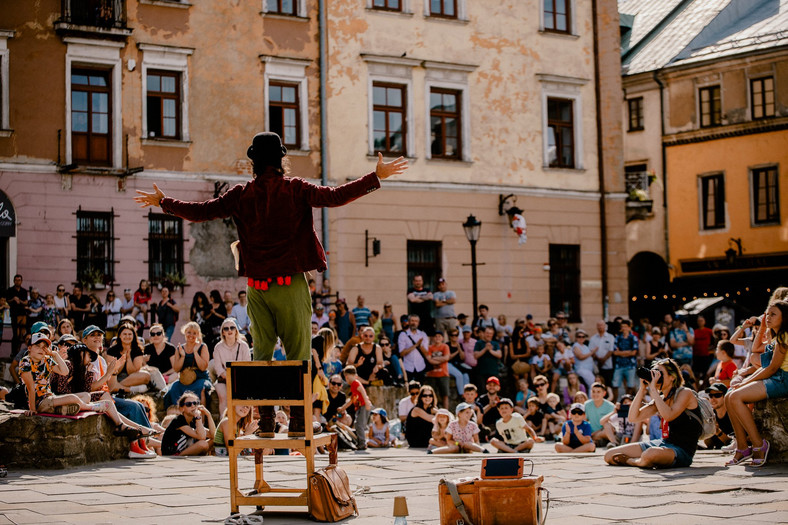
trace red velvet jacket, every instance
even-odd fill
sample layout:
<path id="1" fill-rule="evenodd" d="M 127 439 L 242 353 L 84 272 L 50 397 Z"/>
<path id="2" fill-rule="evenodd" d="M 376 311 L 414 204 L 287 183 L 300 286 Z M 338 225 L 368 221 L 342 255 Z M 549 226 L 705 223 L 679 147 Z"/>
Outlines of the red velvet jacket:
<path id="1" fill-rule="evenodd" d="M 239 275 L 256 279 L 264 279 L 316 270 L 321 271 L 327 269 L 325 253 L 315 231 L 311 208 L 341 206 L 379 188 L 380 182 L 374 171 L 361 178 L 338 187 L 317 186 L 302 179 L 282 176 L 268 172 L 244 184 L 238 184 L 219 197 L 205 202 L 186 202 L 166 197 L 161 200 L 161 207 L 164 212 L 195 222 L 201 222 L 221 218 L 232 217 L 237 227 L 240 242 L 239 249 Z"/>

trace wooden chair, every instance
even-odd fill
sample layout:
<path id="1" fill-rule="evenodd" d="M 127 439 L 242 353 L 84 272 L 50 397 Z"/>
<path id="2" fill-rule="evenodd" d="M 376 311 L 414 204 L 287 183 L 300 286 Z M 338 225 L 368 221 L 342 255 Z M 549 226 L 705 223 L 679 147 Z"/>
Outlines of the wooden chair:
<path id="1" fill-rule="evenodd" d="M 311 361 L 251 361 L 251 362 L 228 362 L 226 384 L 228 395 L 227 404 L 229 440 L 228 445 L 230 471 L 231 511 L 236 514 L 240 505 L 267 506 L 305 506 L 310 509 L 309 495 L 306 484 L 308 477 L 315 469 L 314 457 L 317 447 L 329 445 L 332 433 L 313 435 L 312 420 L 312 394 Z M 261 438 L 254 435 L 236 437 L 236 414 L 235 407 L 239 405 L 256 406 L 303 406 L 305 418 L 305 437 L 289 437 L 285 434 L 278 434 L 273 438 Z M 263 479 L 263 448 L 292 449 L 301 452 L 306 459 L 305 488 L 273 488 Z M 238 455 L 245 449 L 253 449 L 255 454 L 255 483 L 251 492 L 245 494 L 238 488 Z"/>

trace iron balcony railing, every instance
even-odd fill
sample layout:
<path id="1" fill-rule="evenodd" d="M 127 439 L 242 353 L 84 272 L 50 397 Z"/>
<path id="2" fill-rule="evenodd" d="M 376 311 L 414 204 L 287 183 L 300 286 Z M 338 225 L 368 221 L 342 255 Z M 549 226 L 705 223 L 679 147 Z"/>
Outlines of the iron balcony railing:
<path id="1" fill-rule="evenodd" d="M 61 22 L 76 25 L 93 27 L 105 29 L 126 29 L 126 0 L 61 0 Z"/>
<path id="2" fill-rule="evenodd" d="M 630 172 L 625 174 L 626 191 L 628 195 L 628 200 L 632 200 L 643 201 L 651 199 L 649 188 L 650 184 L 650 174 L 646 170 L 641 172 Z"/>

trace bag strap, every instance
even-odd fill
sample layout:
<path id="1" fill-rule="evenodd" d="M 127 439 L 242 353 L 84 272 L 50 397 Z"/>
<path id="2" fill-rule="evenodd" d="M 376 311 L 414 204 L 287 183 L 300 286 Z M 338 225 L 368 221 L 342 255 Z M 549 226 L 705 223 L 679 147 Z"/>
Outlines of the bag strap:
<path id="1" fill-rule="evenodd" d="M 461 499 L 458 492 L 457 487 L 455 483 L 449 480 L 442 480 L 447 487 L 452 498 L 453 503 L 464 521 L 464 525 L 473 525 L 473 524 L 467 514 L 464 504 Z M 458 525 L 461 523 L 458 520 Z"/>
<path id="2" fill-rule="evenodd" d="M 336 433 L 332 433 L 330 442 L 328 446 L 329 456 L 329 467 L 337 465 L 338 455 L 338 437 Z"/>

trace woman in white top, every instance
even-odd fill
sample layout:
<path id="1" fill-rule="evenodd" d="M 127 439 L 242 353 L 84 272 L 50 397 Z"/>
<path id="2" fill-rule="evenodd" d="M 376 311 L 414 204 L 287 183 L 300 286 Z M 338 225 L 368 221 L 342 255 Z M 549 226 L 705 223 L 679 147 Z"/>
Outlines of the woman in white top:
<path id="1" fill-rule="evenodd" d="M 251 355 L 250 349 L 243 336 L 239 331 L 235 318 L 227 318 L 222 322 L 221 329 L 221 340 L 215 345 L 213 356 L 212 365 L 217 379 L 214 384 L 219 400 L 219 413 L 223 414 L 227 404 L 226 375 L 226 363 L 230 361 L 251 361 Z"/>
<path id="2" fill-rule="evenodd" d="M 117 329 L 121 318 L 121 313 L 122 301 L 116 295 L 114 291 L 110 290 L 107 293 L 105 302 L 102 309 L 106 316 L 106 327 L 107 337 L 110 341 L 117 333 Z"/>
<path id="3" fill-rule="evenodd" d="M 62 284 L 58 284 L 56 290 L 56 295 L 54 296 L 55 306 L 58 311 L 58 318 L 63 319 L 68 317 L 70 306 L 69 296 L 65 292 L 65 286 Z"/>

